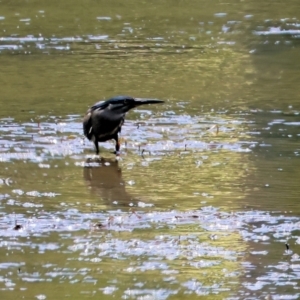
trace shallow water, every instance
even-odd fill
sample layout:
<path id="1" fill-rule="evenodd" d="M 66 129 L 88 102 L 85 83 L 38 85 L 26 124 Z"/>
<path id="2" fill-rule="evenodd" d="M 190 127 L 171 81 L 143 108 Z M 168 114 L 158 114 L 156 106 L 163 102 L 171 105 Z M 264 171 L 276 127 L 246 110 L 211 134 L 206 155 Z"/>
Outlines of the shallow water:
<path id="1" fill-rule="evenodd" d="M 245 2 L 169 1 L 145 2 L 63 1 L 13 1 L 2 1 L 0 16 L 0 81 L 1 85 L 0 138 L 0 292 L 4 299 L 28 298 L 41 299 L 75 298 L 158 299 L 249 299 L 299 299 L 299 242 L 300 210 L 298 205 L 300 164 L 299 131 L 299 29 L 298 2 L 280 3 L 251 1 Z M 114 146 L 113 142 L 101 143 L 101 159 L 93 159 L 93 145 L 83 138 L 81 120 L 86 109 L 95 102 L 119 94 L 164 99 L 165 104 L 143 107 L 130 112 L 122 130 L 122 154 L 117 161 L 112 153 Z"/>

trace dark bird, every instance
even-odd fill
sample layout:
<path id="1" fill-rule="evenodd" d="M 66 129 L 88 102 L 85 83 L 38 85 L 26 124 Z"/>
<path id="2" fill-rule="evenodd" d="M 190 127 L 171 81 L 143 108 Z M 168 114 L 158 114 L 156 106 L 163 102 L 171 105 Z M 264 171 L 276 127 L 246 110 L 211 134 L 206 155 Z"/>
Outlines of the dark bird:
<path id="1" fill-rule="evenodd" d="M 164 101 L 159 100 L 155 99 L 149 99 L 135 98 L 128 96 L 117 96 L 108 100 L 95 103 L 92 107 L 89 108 L 83 120 L 83 127 L 84 135 L 95 144 L 96 154 L 99 154 L 99 149 L 98 142 L 104 142 L 112 139 L 116 140 L 115 153 L 118 154 L 120 149 L 120 145 L 118 135 L 121 131 L 121 128 L 124 122 L 126 113 L 130 110 L 136 107 L 141 105 L 148 104 L 163 103 Z"/>

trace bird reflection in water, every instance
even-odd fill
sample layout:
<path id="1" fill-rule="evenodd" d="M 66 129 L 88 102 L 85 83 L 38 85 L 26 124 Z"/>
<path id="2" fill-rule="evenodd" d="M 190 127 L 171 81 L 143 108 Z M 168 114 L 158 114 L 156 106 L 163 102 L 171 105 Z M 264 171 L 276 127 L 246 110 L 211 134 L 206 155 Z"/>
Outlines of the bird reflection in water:
<path id="1" fill-rule="evenodd" d="M 100 196 L 106 204 L 110 205 L 127 206 L 127 208 L 130 202 L 134 203 L 135 202 L 132 196 L 126 191 L 125 187 L 125 183 L 122 177 L 122 171 L 118 164 L 118 160 L 100 158 L 96 163 L 94 162 L 87 161 L 83 173 L 84 178 L 87 184 L 90 188 L 92 192 Z"/>

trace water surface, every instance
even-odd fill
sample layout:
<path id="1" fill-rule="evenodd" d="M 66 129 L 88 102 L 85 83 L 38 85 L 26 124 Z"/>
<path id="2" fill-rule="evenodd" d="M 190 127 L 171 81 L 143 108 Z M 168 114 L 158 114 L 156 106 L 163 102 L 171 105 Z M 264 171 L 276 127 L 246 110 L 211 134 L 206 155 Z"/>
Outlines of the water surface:
<path id="1" fill-rule="evenodd" d="M 299 207 L 297 203 L 300 190 L 298 182 L 299 167 L 299 45 L 300 27 L 297 2 L 282 3 L 264 2 L 155 1 L 116 1 L 109 2 L 101 1 L 12 1 L 2 1 L 0 13 L 0 81 L 1 87 L 0 138 L 0 233 L 0 289 L 4 299 L 29 298 L 44 299 L 100 297 L 106 299 L 199 299 L 299 299 Z M 94 153 L 93 145 L 83 138 L 81 121 L 86 109 L 95 102 L 118 94 L 165 99 L 165 104 L 139 108 L 129 113 L 122 131 L 122 154 L 118 161 L 112 153 L 114 146 L 113 142 L 101 143 L 101 160 L 87 161 Z"/>

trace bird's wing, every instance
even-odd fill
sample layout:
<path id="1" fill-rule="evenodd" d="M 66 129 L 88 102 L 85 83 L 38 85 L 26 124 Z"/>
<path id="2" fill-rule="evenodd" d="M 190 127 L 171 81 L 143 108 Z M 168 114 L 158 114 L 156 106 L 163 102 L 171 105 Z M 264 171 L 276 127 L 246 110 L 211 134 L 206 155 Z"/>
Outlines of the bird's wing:
<path id="1" fill-rule="evenodd" d="M 85 136 L 90 140 L 91 140 L 92 136 L 92 124 L 91 111 L 88 111 L 84 117 L 83 120 L 83 131 Z"/>

